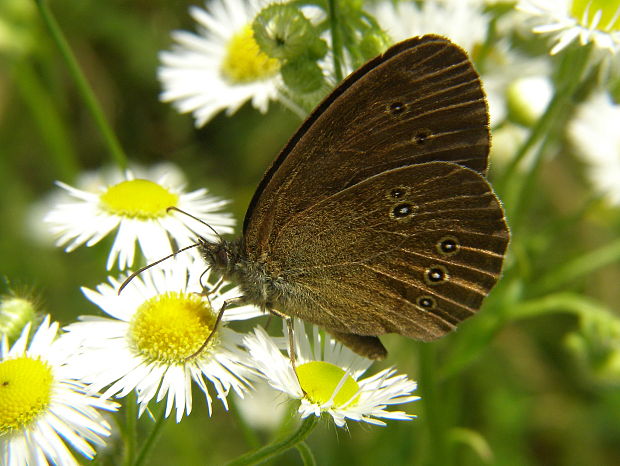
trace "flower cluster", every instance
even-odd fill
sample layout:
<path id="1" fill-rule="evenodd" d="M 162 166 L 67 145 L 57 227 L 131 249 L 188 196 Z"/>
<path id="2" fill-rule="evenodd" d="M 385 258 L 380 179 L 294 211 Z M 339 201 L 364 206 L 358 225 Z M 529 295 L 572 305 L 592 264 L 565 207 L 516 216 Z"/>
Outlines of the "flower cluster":
<path id="1" fill-rule="evenodd" d="M 91 459 L 96 452 L 91 445 L 102 446 L 112 427 L 101 416 L 98 410 L 115 410 L 118 405 L 107 399 L 125 397 L 134 391 L 140 417 L 153 402 L 165 402 L 163 417 L 174 412 L 177 423 L 192 412 L 192 384 L 201 390 L 210 414 L 215 397 L 228 409 L 227 396 L 233 392 L 242 399 L 261 378 L 278 388 L 279 373 L 266 372 L 266 366 L 292 371 L 291 361 L 283 356 L 263 330 L 255 330 L 265 348 L 229 327 L 229 322 L 261 316 L 264 311 L 248 304 L 230 308 L 217 320 L 224 303 L 242 295 L 239 289 L 212 276 L 199 255 L 179 254 L 129 279 L 128 270 L 91 289 L 83 287 L 84 296 L 98 307 L 106 316 L 81 316 L 77 322 L 67 325 L 59 339 L 53 342 L 59 325 L 46 319 L 37 332 L 28 351 L 24 349 L 31 324 L 27 324 L 20 338 L 9 351 L 6 332 L 0 374 L 6 384 L 0 402 L 5 404 L 4 441 L 7 464 L 23 464 L 30 461 L 71 462 L 73 457 L 58 435 L 65 437 L 77 452 Z M 68 244 L 67 251 L 98 242 L 116 231 L 108 261 L 108 270 L 117 262 L 121 270 L 136 262 L 135 243 L 140 243 L 140 262 L 155 260 L 201 237 L 205 240 L 218 240 L 214 235 L 230 231 L 231 217 L 220 210 L 225 202 L 208 196 L 205 189 L 187 193 L 179 170 L 170 165 L 149 170 L 141 169 L 83 177 L 80 189 L 59 183 L 64 192 L 45 219 L 59 238 L 58 245 Z M 381 424 L 376 418 L 409 419 L 404 413 L 386 411 L 384 406 L 415 400 L 410 394 L 417 386 L 403 376 L 393 376 L 393 370 L 385 371 L 370 379 L 355 382 L 371 363 L 351 354 L 339 359 L 331 356 L 348 352 L 330 340 L 325 357 L 304 352 L 306 333 L 299 325 L 295 333 L 299 354 L 304 365 L 297 368 L 301 381 L 312 357 L 344 373 L 354 367 L 347 390 L 355 389 L 355 397 L 344 405 L 332 406 L 319 398 L 304 398 L 289 390 L 292 397 L 302 399 L 301 415 L 329 413 L 340 427 L 346 418 Z M 311 383 L 322 391 L 335 389 L 330 371 L 313 375 Z M 8 320 L 17 304 L 7 300 L 3 308 Z M 68 405 L 72 402 L 77 414 L 69 417 Z M 23 388 L 28 384 L 38 387 L 34 393 Z"/>

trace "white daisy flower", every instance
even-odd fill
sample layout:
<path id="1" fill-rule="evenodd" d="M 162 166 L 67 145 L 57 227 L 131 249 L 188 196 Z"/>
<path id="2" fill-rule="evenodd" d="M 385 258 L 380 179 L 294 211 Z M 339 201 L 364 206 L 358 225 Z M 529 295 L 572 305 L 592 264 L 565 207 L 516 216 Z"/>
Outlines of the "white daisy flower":
<path id="1" fill-rule="evenodd" d="M 269 3 L 265 0 L 213 0 L 206 3 L 207 11 L 196 7 L 190 8 L 190 13 L 197 23 L 198 33 L 176 31 L 172 35 L 176 43 L 172 51 L 160 53 L 161 66 L 158 71 L 158 76 L 163 88 L 161 101 L 172 102 L 180 113 L 193 112 L 196 127 L 201 127 L 220 111 L 226 109 L 227 116 L 233 114 L 248 100 L 252 100 L 252 105 L 263 113 L 267 111 L 269 102 L 278 98 L 282 81 L 279 73 L 280 63 L 262 52 L 253 37 L 252 22 L 258 12 Z"/>
<path id="2" fill-rule="evenodd" d="M 423 2 L 420 6 L 412 2 L 400 2 L 396 3 L 390 0 L 384 0 L 371 7 L 371 11 L 379 23 L 395 42 L 401 41 L 414 36 L 429 34 L 437 34 L 446 36 L 466 50 L 471 55 L 475 46 L 484 42 L 487 33 L 489 18 L 483 11 L 483 7 L 478 1 L 466 0 L 430 0 Z"/>
<path id="3" fill-rule="evenodd" d="M 115 411 L 119 405 L 86 393 L 86 386 L 76 378 L 76 374 L 68 363 L 72 348 L 64 338 L 56 339 L 59 324 L 51 323 L 48 315 L 39 327 L 28 346 L 28 338 L 31 326 L 27 324 L 11 348 L 5 334 L 0 350 L 0 463 L 4 465 L 79 465 L 70 449 L 92 460 L 96 453 L 93 446 L 105 446 L 104 438 L 110 435 L 111 427 L 98 410 Z"/>
<path id="4" fill-rule="evenodd" d="M 486 41 L 491 16 L 484 12 L 484 2 L 477 0 L 428 0 L 419 5 L 415 3 L 395 2 L 384 0 L 376 5 L 372 11 L 381 27 L 385 29 L 395 42 L 411 37 L 430 33 L 444 35 L 467 51 L 470 57 L 475 61 L 477 48 Z M 509 88 L 517 79 L 530 78 L 548 79 L 549 69 L 548 63 L 543 60 L 533 60 L 515 53 L 505 41 L 501 40 L 493 44 L 492 50 L 485 55 L 485 67 L 481 71 L 484 88 L 488 101 L 491 127 L 495 127 L 507 118 L 507 93 Z M 526 94 L 520 96 L 524 102 L 539 102 L 538 96 Z"/>
<path id="5" fill-rule="evenodd" d="M 153 398 L 158 402 L 167 396 L 165 415 L 169 416 L 174 406 L 178 423 L 192 408 L 191 381 L 195 383 L 204 393 L 210 414 L 213 402 L 207 386 L 208 380 L 226 409 L 229 390 L 242 396 L 249 386 L 247 378 L 254 372 L 246 366 L 247 355 L 241 347 L 241 335 L 226 327 L 226 321 L 247 319 L 261 314 L 257 308 L 248 305 L 227 310 L 208 346 L 196 355 L 213 329 L 217 314 L 224 301 L 241 295 L 236 288 L 212 293 L 209 297 L 201 293 L 203 289 L 200 280 L 208 280 L 204 264 L 196 261 L 188 268 L 172 260 L 169 268 L 150 268 L 136 277 L 118 294 L 119 287 L 122 281 L 109 277 L 109 284 L 98 285 L 96 291 L 84 288 L 84 295 L 111 317 L 82 316 L 79 322 L 66 326 L 67 335 L 80 343 L 82 350 L 76 361 L 85 381 L 91 384 L 91 390 L 98 391 L 108 386 L 102 396 L 121 398 L 136 390 L 140 416 Z"/>
<path id="6" fill-rule="evenodd" d="M 418 400 L 419 397 L 411 395 L 418 385 L 403 375 L 394 375 L 396 371 L 392 368 L 384 370 L 371 377 L 360 379 L 373 362 L 356 354 L 330 337 L 324 339 L 315 326 L 311 343 L 306 333 L 302 322 L 295 320 L 294 342 L 297 360 L 296 364 L 297 376 L 294 371 L 289 357 L 284 355 L 280 348 L 287 346 L 288 338 L 272 338 L 262 328 L 257 327 L 253 334 L 244 337 L 244 343 L 250 353 L 255 365 L 272 387 L 287 394 L 291 397 L 302 400 L 298 411 L 303 419 L 311 415 L 319 416 L 323 413 L 330 414 L 338 427 L 346 425 L 346 419 L 366 422 L 377 425 L 386 425 L 381 419 L 409 420 L 415 416 L 399 411 L 389 411 L 385 409 L 388 405 L 400 404 Z"/>
<path id="7" fill-rule="evenodd" d="M 65 201 L 58 203 L 45 218 L 45 222 L 51 224 L 51 230 L 58 238 L 57 244 L 69 252 L 82 245 L 93 246 L 116 229 L 116 236 L 107 261 L 107 270 L 111 269 L 118 259 L 118 267 L 122 270 L 133 265 L 135 254 L 135 245 L 137 241 L 147 262 L 151 262 L 170 254 L 179 247 L 195 243 L 196 236 L 214 239 L 214 232 L 204 224 L 185 215 L 166 209 L 173 206 L 203 220 L 221 233 L 231 233 L 234 222 L 230 215 L 219 211 L 227 202 L 208 195 L 204 188 L 186 193 L 178 169 L 167 164 L 162 171 L 161 166 L 150 170 L 129 170 L 123 174 L 117 170 L 108 180 L 100 180 L 94 183 L 92 177 L 88 177 L 89 183 L 87 189 L 79 189 L 60 182 L 57 184 L 68 193 Z"/>
<path id="8" fill-rule="evenodd" d="M 517 5 L 518 9 L 532 16 L 533 21 L 540 24 L 533 28 L 534 33 L 553 33 L 556 42 L 550 52 L 552 55 L 558 53 L 573 41 L 578 39 L 581 45 L 592 43 L 600 49 L 616 54 L 620 51 L 620 4 L 615 0 L 521 0 Z"/>
<path id="9" fill-rule="evenodd" d="M 612 204 L 620 205 L 620 131 L 620 105 L 616 104 L 607 92 L 598 92 L 592 96 L 578 107 L 576 114 L 568 126 L 568 137 L 577 150 L 577 154 L 582 157 L 587 164 L 589 177 L 598 191 L 606 196 Z"/>

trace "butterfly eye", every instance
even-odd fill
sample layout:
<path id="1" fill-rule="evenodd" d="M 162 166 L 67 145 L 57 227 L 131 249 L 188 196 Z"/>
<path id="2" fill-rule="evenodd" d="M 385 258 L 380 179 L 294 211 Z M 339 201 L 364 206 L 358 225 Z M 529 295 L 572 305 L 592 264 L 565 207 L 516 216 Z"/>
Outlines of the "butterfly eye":
<path id="1" fill-rule="evenodd" d="M 412 138 L 413 142 L 417 145 L 424 145 L 432 135 L 432 131 L 428 129 L 422 128 L 423 129 L 418 129 L 414 134 Z"/>
<path id="2" fill-rule="evenodd" d="M 401 203 L 392 208 L 391 213 L 390 211 L 390 216 L 394 219 L 400 220 L 405 219 L 413 215 L 414 209 L 412 205 L 408 203 Z"/>
<path id="3" fill-rule="evenodd" d="M 447 270 L 444 266 L 438 265 L 433 265 L 425 270 L 424 277 L 426 283 L 430 285 L 434 285 L 443 282 L 448 278 L 448 274 Z"/>
<path id="4" fill-rule="evenodd" d="M 417 298 L 416 303 L 419 307 L 427 310 L 434 309 L 436 306 L 436 301 L 433 297 L 425 295 Z"/>
<path id="5" fill-rule="evenodd" d="M 459 251 L 460 247 L 459 241 L 456 237 L 450 236 L 442 238 L 438 241 L 436 245 L 437 251 L 441 254 L 446 256 L 450 256 L 455 254 Z"/>
<path id="6" fill-rule="evenodd" d="M 398 115 L 402 114 L 405 110 L 406 109 L 406 105 L 401 102 L 392 102 L 388 107 L 389 112 L 393 115 Z"/>
<path id="7" fill-rule="evenodd" d="M 388 199 L 397 200 L 404 198 L 407 194 L 407 189 L 403 187 L 397 187 L 387 191 L 387 195 Z"/>

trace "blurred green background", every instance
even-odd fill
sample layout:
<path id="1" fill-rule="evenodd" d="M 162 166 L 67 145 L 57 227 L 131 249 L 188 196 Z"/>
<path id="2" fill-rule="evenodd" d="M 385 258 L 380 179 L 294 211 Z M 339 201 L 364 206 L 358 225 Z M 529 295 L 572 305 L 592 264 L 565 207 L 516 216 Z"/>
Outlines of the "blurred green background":
<path id="1" fill-rule="evenodd" d="M 581 272 L 562 268 L 607 245 L 617 245 L 607 253 L 617 255 L 620 212 L 596 202 L 586 202 L 590 195 L 579 164 L 561 143 L 552 148 L 559 155 L 542 165 L 513 240 L 504 278 L 478 317 L 464 323 L 460 331 L 436 343 L 424 345 L 394 335 L 384 339 L 391 356 L 375 369 L 393 365 L 421 384 L 418 395 L 435 401 L 433 409 L 418 401 L 403 408 L 421 417 L 410 422 L 390 422 L 383 428 L 349 422 L 349 429 L 338 429 L 324 420 L 307 441 L 321 465 L 437 464 L 437 457 L 461 465 L 620 465 L 620 368 L 613 364 L 620 348 L 614 315 L 603 315 L 598 328 L 585 328 L 582 309 L 618 310 L 620 267 L 613 263 Z M 2 234 L 0 240 L 1 273 L 5 280 L 3 293 L 10 288 L 37 298 L 43 310 L 65 325 L 80 315 L 100 312 L 80 294 L 80 286 L 94 287 L 106 278 L 105 263 L 110 241 L 67 254 L 43 240 L 32 223 L 33 208 L 53 190 L 55 179 L 71 184 L 79 173 L 111 165 L 108 153 L 31 1 L 25 0 L 0 1 L 0 170 Z M 207 186 L 212 193 L 232 200 L 230 207 L 240 221 L 264 169 L 301 122 L 275 104 L 265 116 L 245 105 L 232 119 L 220 114 L 203 129 L 195 130 L 191 116 L 177 114 L 170 105 L 158 102 L 157 53 L 171 46 L 170 30 L 193 28 L 186 8 L 194 2 L 151 0 L 94 2 L 69 0 L 50 4 L 103 108 L 131 160 L 147 166 L 167 160 L 176 164 L 187 174 L 189 190 Z M 199 394 L 195 393 L 194 412 L 178 425 L 169 420 L 148 465 L 189 465 L 220 464 L 252 448 L 237 419 L 216 402 L 210 418 Z M 452 449 L 447 457 L 434 451 L 437 432 L 442 432 Z M 295 450 L 277 460 L 278 465 L 302 464 Z M 268 442 L 277 432 L 258 430 L 260 443 Z M 96 461 L 113 465 L 118 459 L 104 454 Z M 283 429 L 291 428 L 296 416 L 291 412 Z M 433 361 L 429 368 L 419 361 Z"/>

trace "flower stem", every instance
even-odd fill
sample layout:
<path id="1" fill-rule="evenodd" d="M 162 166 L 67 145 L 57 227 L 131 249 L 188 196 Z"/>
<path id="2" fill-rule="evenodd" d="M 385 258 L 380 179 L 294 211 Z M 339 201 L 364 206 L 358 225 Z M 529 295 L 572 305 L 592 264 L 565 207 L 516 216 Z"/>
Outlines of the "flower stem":
<path id="1" fill-rule="evenodd" d="M 342 66 L 342 43 L 339 24 L 336 4 L 336 0 L 329 0 L 329 18 L 332 41 L 332 49 L 334 69 L 334 73 L 337 84 L 343 79 Z"/>
<path id="2" fill-rule="evenodd" d="M 147 458 L 160 434 L 161 430 L 165 423 L 165 408 L 162 408 L 160 415 L 152 429 L 148 437 L 144 443 L 133 465 L 134 466 L 140 466 L 146 463 Z"/>
<path id="3" fill-rule="evenodd" d="M 298 450 L 304 466 L 316 466 L 316 461 L 312 452 L 312 451 L 306 443 L 302 441 L 296 445 L 296 449 Z"/>
<path id="4" fill-rule="evenodd" d="M 80 95 L 91 114 L 108 147 L 110 153 L 116 164 L 122 169 L 126 168 L 127 164 L 127 158 L 115 134 L 112 130 L 106 119 L 99 103 L 93 91 L 79 66 L 77 61 L 69 45 L 51 11 L 48 7 L 46 0 L 35 0 L 42 19 L 49 32 L 52 39 L 58 48 L 73 79 Z"/>
<path id="5" fill-rule="evenodd" d="M 125 408 L 125 427 L 124 431 L 125 453 L 125 465 L 132 465 L 134 461 L 137 447 L 137 423 L 136 400 L 135 393 L 132 392 L 126 399 Z"/>
<path id="6" fill-rule="evenodd" d="M 428 429 L 428 433 L 430 441 L 430 457 L 426 464 L 435 464 L 445 466 L 449 465 L 449 449 L 447 434 L 447 430 L 445 424 L 445 414 L 443 411 L 438 390 L 438 383 L 437 376 L 438 372 L 436 364 L 436 349 L 435 345 L 428 343 L 421 343 L 419 347 L 420 371 L 420 390 L 422 395 L 421 399 L 424 407 L 424 421 Z"/>
<path id="7" fill-rule="evenodd" d="M 533 127 L 528 137 L 523 143 L 501 177 L 500 182 L 509 182 L 516 174 L 516 170 L 530 150 L 544 137 L 548 135 L 550 129 L 557 120 L 557 116 L 566 111 L 566 105 L 572 98 L 581 85 L 588 68 L 590 49 L 586 47 L 579 47 L 575 49 L 569 49 L 565 54 L 558 76 L 555 94 L 542 115 Z"/>
<path id="8" fill-rule="evenodd" d="M 13 67 L 12 72 L 17 89 L 31 113 L 33 122 L 38 128 L 47 148 L 46 152 L 55 168 L 54 175 L 57 179 L 73 182 L 79 170 L 79 162 L 74 149 L 70 142 L 68 127 L 55 106 L 52 98 L 32 65 L 29 61 L 23 60 Z"/>
<path id="9" fill-rule="evenodd" d="M 309 415 L 302 423 L 298 430 L 286 438 L 245 454 L 230 462 L 227 466 L 245 466 L 259 464 L 280 455 L 288 450 L 299 446 L 318 424 L 318 416 Z M 305 462 L 307 458 L 305 449 L 301 454 Z M 305 448 L 302 446 L 302 450 Z"/>
<path id="10" fill-rule="evenodd" d="M 574 281 L 606 266 L 620 262 L 620 239 L 616 239 L 601 247 L 587 252 L 574 258 L 569 259 L 549 272 L 544 276 L 534 285 L 533 290 L 540 293 L 563 289 L 572 281 Z"/>
<path id="11" fill-rule="evenodd" d="M 559 68 L 555 93 L 544 113 L 537 121 L 526 140 L 519 149 L 498 182 L 502 190 L 512 227 L 514 231 L 518 230 L 527 205 L 536 195 L 536 189 L 537 177 L 551 147 L 554 140 L 563 129 L 567 119 L 574 104 L 573 99 L 588 83 L 587 74 L 589 67 L 589 47 L 579 47 L 567 51 Z M 531 165 L 522 173 L 518 173 L 518 168 L 522 163 L 526 156 L 535 147 L 537 147 Z"/>
<path id="12" fill-rule="evenodd" d="M 515 155 L 498 181 L 498 185 L 507 183 L 516 176 L 516 170 L 522 162 L 525 157 L 536 143 L 546 134 L 550 125 L 555 118 L 559 108 L 559 104 L 561 100 L 559 95 L 556 91 L 556 93 L 548 105 L 543 115 L 539 118 L 526 139 L 519 148 Z"/>

